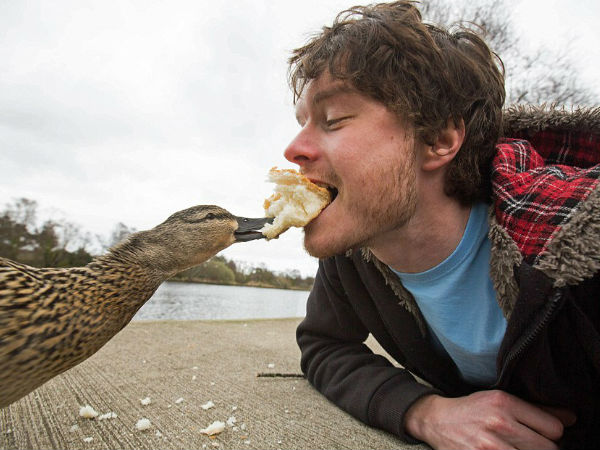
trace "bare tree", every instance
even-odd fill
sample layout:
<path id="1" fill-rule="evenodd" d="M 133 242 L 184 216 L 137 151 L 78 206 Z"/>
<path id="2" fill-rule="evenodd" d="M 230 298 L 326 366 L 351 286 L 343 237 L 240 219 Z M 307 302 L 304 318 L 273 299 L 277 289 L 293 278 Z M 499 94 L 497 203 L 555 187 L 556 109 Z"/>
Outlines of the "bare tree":
<path id="1" fill-rule="evenodd" d="M 123 223 L 119 221 L 113 228 L 109 235 L 105 236 L 97 234 L 95 235 L 96 253 L 104 253 L 110 248 L 123 241 L 131 234 L 132 234 L 138 231 L 135 227 L 129 227 Z M 88 242 L 90 242 L 93 240 L 87 234 Z"/>
<path id="2" fill-rule="evenodd" d="M 138 231 L 132 227 L 131 228 L 124 224 L 120 222 L 116 224 L 110 236 L 109 241 L 109 247 L 113 246 L 124 240 L 128 236 Z"/>
<path id="3" fill-rule="evenodd" d="M 457 1 L 447 0 L 424 0 L 420 7 L 425 19 L 430 23 L 446 26 L 462 27 L 481 31 L 493 51 L 501 58 L 504 65 L 507 94 L 506 103 L 530 103 L 537 104 L 548 103 L 564 105 L 592 105 L 598 102 L 598 96 L 590 87 L 584 84 L 577 72 L 573 70 L 574 65 L 570 53 L 570 43 L 566 43 L 564 48 L 559 49 L 539 48 L 530 53 L 521 44 L 523 37 L 515 28 L 512 16 L 514 9 L 514 0 Z"/>
<path id="4" fill-rule="evenodd" d="M 20 198 L 7 205 L 4 213 L 6 216 L 16 223 L 21 224 L 26 227 L 29 232 L 34 232 L 37 227 L 37 211 L 38 205 L 35 200 L 24 198 Z"/>

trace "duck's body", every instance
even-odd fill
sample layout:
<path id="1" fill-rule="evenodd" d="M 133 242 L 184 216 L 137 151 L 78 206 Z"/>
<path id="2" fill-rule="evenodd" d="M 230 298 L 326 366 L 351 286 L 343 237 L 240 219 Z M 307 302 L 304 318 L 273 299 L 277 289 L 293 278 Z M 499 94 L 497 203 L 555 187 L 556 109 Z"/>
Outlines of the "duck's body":
<path id="1" fill-rule="evenodd" d="M 52 268 L 35 268 L 0 258 L 0 408 L 17 400 L 53 377 L 81 362 L 96 352 L 128 323 L 164 280 L 180 271 L 201 263 L 236 241 L 260 238 L 260 234 L 252 233 L 239 237 L 235 235 L 249 219 L 238 219 L 219 207 L 201 205 L 175 214 L 154 229 L 134 234 L 126 241 L 84 267 L 60 269 Z M 253 223 L 259 229 L 266 221 Z"/>

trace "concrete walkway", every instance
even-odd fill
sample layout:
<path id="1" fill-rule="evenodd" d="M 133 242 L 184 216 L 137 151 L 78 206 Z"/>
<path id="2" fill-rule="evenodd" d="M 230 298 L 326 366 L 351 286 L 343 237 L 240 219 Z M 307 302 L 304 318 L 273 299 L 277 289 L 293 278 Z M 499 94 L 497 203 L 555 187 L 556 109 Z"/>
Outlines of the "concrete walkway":
<path id="1" fill-rule="evenodd" d="M 304 378 L 268 376 L 263 374 L 299 374 L 299 353 L 294 336 L 299 319 L 247 321 L 185 321 L 133 322 L 90 359 L 49 382 L 23 399 L 0 411 L 0 449 L 327 449 L 425 449 L 425 446 L 410 446 L 388 433 L 365 426 L 330 403 L 310 386 Z M 103 420 L 79 417 L 80 406 L 90 404 L 99 414 L 114 412 L 117 417 Z M 227 422 L 231 422 L 220 435 L 210 438 L 199 431 L 215 421 Z M 136 423 L 142 418 L 150 419 L 151 426 L 146 431 L 137 430 Z M 150 397 L 151 403 L 145 406 L 139 400 Z M 215 407 L 202 409 L 211 400 Z"/>

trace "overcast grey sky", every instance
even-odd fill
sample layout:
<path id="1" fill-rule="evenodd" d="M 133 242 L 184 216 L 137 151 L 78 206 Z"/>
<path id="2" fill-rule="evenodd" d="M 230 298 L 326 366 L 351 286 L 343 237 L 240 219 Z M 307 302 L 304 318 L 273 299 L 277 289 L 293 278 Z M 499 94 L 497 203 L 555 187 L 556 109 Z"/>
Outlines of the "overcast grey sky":
<path id="1" fill-rule="evenodd" d="M 233 2 L 197 1 L 33 0 L 0 2 L 0 206 L 24 196 L 39 202 L 41 215 L 67 219 L 93 234 L 108 235 L 118 221 L 141 230 L 154 226 L 176 211 L 197 204 L 217 204 L 237 215 L 261 216 L 263 199 L 271 194 L 272 186 L 264 180 L 270 166 L 292 167 L 281 154 L 298 129 L 286 80 L 288 53 L 324 24 L 329 24 L 338 11 L 358 2 L 345 0 L 318 0 L 288 1 L 237 0 Z M 516 26 L 523 35 L 523 46 L 538 42 L 558 47 L 571 40 L 584 80 L 600 91 L 598 80 L 600 8 L 597 1 L 560 2 L 556 0 L 523 0 L 517 8 Z M 263 262 L 273 270 L 297 269 L 306 275 L 314 273 L 317 264 L 302 249 L 302 232 L 293 228 L 275 241 L 238 244 L 223 252 L 224 256 L 252 263 Z"/>

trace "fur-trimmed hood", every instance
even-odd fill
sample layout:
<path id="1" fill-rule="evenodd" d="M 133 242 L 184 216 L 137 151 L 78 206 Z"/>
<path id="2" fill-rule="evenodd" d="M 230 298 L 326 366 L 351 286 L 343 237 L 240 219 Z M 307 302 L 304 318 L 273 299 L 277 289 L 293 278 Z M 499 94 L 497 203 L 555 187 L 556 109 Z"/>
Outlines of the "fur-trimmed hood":
<path id="1" fill-rule="evenodd" d="M 531 138 L 536 133 L 545 130 L 551 129 L 560 130 L 564 132 L 591 133 L 600 134 L 600 107 L 592 108 L 577 108 L 570 110 L 564 107 L 551 106 L 543 105 L 539 106 L 527 105 L 514 105 L 504 110 L 503 123 L 504 121 L 503 132 L 504 137 L 516 137 Z"/>
<path id="2" fill-rule="evenodd" d="M 557 287 L 576 284 L 598 273 L 600 266 L 600 108 L 579 108 L 569 111 L 564 108 L 523 106 L 515 106 L 508 109 L 505 114 L 504 139 L 499 143 L 493 165 L 492 181 L 494 196 L 494 211 L 491 217 L 490 237 L 492 241 L 492 253 L 491 272 L 504 313 L 509 316 L 518 292 L 513 273 L 514 267 L 520 265 L 523 261 L 547 275 Z"/>

